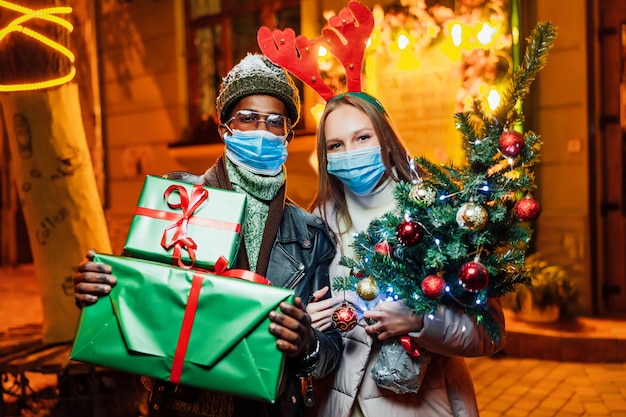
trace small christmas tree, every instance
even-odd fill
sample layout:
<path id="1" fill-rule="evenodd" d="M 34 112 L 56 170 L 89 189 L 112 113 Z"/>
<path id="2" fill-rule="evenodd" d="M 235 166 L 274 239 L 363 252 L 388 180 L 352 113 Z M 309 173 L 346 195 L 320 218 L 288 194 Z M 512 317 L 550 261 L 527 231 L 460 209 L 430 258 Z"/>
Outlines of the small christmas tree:
<path id="1" fill-rule="evenodd" d="M 556 35 L 556 28 L 547 22 L 538 24 L 529 37 L 522 65 L 514 71 L 499 107 L 493 114 L 486 113 L 480 101 L 475 99 L 472 111 L 455 114 L 456 128 L 462 134 L 467 163 L 461 167 L 434 164 L 419 156 L 412 161 L 415 177 L 412 183 L 399 182 L 395 192 L 397 210 L 374 220 L 367 229 L 356 236 L 353 244 L 355 259 L 342 257 L 341 263 L 351 269 L 351 276 L 335 278 L 333 285 L 335 290 L 355 290 L 363 299 L 370 300 L 382 293 L 387 299 L 402 300 L 417 314 L 430 314 L 442 303 L 472 316 L 484 326 L 493 340 L 499 340 L 503 330 L 490 316 L 486 304 L 489 298 L 502 296 L 513 291 L 518 284 L 529 284 L 530 279 L 524 268 L 525 253 L 532 235 L 530 224 L 540 214 L 540 204 L 531 197 L 535 187 L 532 168 L 539 160 L 541 144 L 539 136 L 530 131 L 523 134 L 513 129 L 523 121 L 519 105 L 528 92 L 530 85 L 545 64 Z"/>

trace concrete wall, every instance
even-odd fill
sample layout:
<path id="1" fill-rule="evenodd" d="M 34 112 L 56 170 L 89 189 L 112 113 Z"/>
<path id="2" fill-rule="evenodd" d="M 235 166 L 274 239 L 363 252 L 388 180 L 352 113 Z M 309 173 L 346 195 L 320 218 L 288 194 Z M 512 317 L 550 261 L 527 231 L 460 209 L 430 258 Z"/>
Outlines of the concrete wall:
<path id="1" fill-rule="evenodd" d="M 528 105 L 528 122 L 526 127 L 539 133 L 543 141 L 541 162 L 536 171 L 538 188 L 536 196 L 542 205 L 542 214 L 536 224 L 535 248 L 543 253 L 547 259 L 568 269 L 581 291 L 580 309 L 581 313 L 590 313 L 592 308 L 591 285 L 590 216 L 588 206 L 590 197 L 589 170 L 589 154 L 587 86 L 588 69 L 586 6 L 585 0 L 574 0 L 567 2 L 567 8 L 561 0 L 534 0 L 528 2 L 523 26 L 532 27 L 536 22 L 548 20 L 558 27 L 559 32 L 554 46 L 548 58 L 548 65 L 539 75 L 531 90 Z"/>
<path id="2" fill-rule="evenodd" d="M 179 141 L 184 137 L 187 126 L 187 95 L 183 29 L 184 18 L 182 1 L 164 1 L 138 0 L 126 3 L 110 0 L 100 2 L 98 14 L 99 55 L 103 117 L 103 134 L 106 152 L 105 162 L 107 175 L 106 208 L 112 243 L 114 251 L 120 251 L 146 174 L 158 175 L 171 170 L 184 169 L 169 154 L 169 146 Z"/>

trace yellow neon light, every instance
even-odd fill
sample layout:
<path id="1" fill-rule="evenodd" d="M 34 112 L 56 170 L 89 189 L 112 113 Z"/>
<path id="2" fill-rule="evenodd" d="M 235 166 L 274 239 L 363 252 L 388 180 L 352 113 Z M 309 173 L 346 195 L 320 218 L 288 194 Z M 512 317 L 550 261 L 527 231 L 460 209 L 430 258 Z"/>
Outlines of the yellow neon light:
<path id="1" fill-rule="evenodd" d="M 67 48 L 42 34 L 22 26 L 23 23 L 33 19 L 39 19 L 60 25 L 70 32 L 73 31 L 73 25 L 69 22 L 60 17 L 53 15 L 58 14 L 69 14 L 73 11 L 71 7 L 53 7 L 36 10 L 32 9 L 3 0 L 0 0 L 0 7 L 8 9 L 22 14 L 23 15 L 13 20 L 4 28 L 0 30 L 0 42 L 9 34 L 13 32 L 19 32 L 34 39 L 60 53 L 69 59 L 72 64 L 75 62 L 75 55 Z M 76 73 L 76 68 L 72 65 L 69 73 L 63 76 L 40 82 L 5 85 L 0 84 L 0 92 L 30 91 L 62 85 L 73 79 Z"/>

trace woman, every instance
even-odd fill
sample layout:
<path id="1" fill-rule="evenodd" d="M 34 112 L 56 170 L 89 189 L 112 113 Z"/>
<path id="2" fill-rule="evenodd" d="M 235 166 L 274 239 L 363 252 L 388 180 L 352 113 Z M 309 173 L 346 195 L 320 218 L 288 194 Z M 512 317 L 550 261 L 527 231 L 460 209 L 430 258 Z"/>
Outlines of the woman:
<path id="1" fill-rule="evenodd" d="M 322 329 L 330 327 L 332 312 L 347 298 L 354 302 L 362 317 L 355 329 L 343 334 L 344 344 L 343 356 L 338 369 L 321 383 L 319 390 L 327 392 L 316 394 L 316 406 L 311 415 L 325 417 L 340 417 L 479 416 L 472 381 L 463 357 L 490 355 L 501 349 L 503 345 L 493 343 L 484 329 L 471 318 L 441 305 L 433 316 L 426 318 L 417 316 L 401 302 L 384 302 L 367 305 L 354 294 L 343 292 L 325 300 L 311 303 L 307 308 L 315 327 Z M 322 116 L 318 132 L 319 190 L 311 210 L 323 217 L 336 236 L 339 249 L 330 268 L 330 277 L 344 276 L 350 273 L 339 262 L 340 257 L 354 255 L 350 245 L 355 234 L 366 229 L 371 220 L 395 209 L 393 192 L 396 181 L 411 181 L 410 158 L 382 105 L 374 98 L 364 93 L 345 93 L 329 100 Z M 395 337 L 408 335 L 432 356 L 418 392 L 400 394 L 378 386 L 371 376 L 371 371 L 377 361 L 382 341 Z M 504 323 L 501 306 L 497 300 L 490 300 L 495 318 Z M 317 300 L 327 293 L 328 288 L 323 288 L 315 293 Z"/>

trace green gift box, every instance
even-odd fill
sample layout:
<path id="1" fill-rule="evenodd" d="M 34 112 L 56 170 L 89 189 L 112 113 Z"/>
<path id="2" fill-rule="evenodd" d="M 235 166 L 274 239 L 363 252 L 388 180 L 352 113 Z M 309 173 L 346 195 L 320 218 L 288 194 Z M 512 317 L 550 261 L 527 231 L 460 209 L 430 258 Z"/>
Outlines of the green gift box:
<path id="1" fill-rule="evenodd" d="M 257 400 L 273 401 L 277 398 L 286 356 L 276 346 L 276 338 L 269 331 L 269 312 L 277 309 L 282 300 L 293 304 L 293 291 L 287 289 L 165 265 L 154 262 L 109 255 L 97 254 L 93 260 L 111 265 L 118 280 L 109 295 L 101 297 L 96 303 L 82 309 L 70 355 L 71 359 L 173 382 L 232 394 Z"/>
<path id="2" fill-rule="evenodd" d="M 124 248 L 129 255 L 137 258 L 172 264 L 185 268 L 212 269 L 222 256 L 231 266 L 234 262 L 241 240 L 241 228 L 246 202 L 246 195 L 232 191 L 218 189 L 152 176 L 147 176 L 137 205 Z"/>

